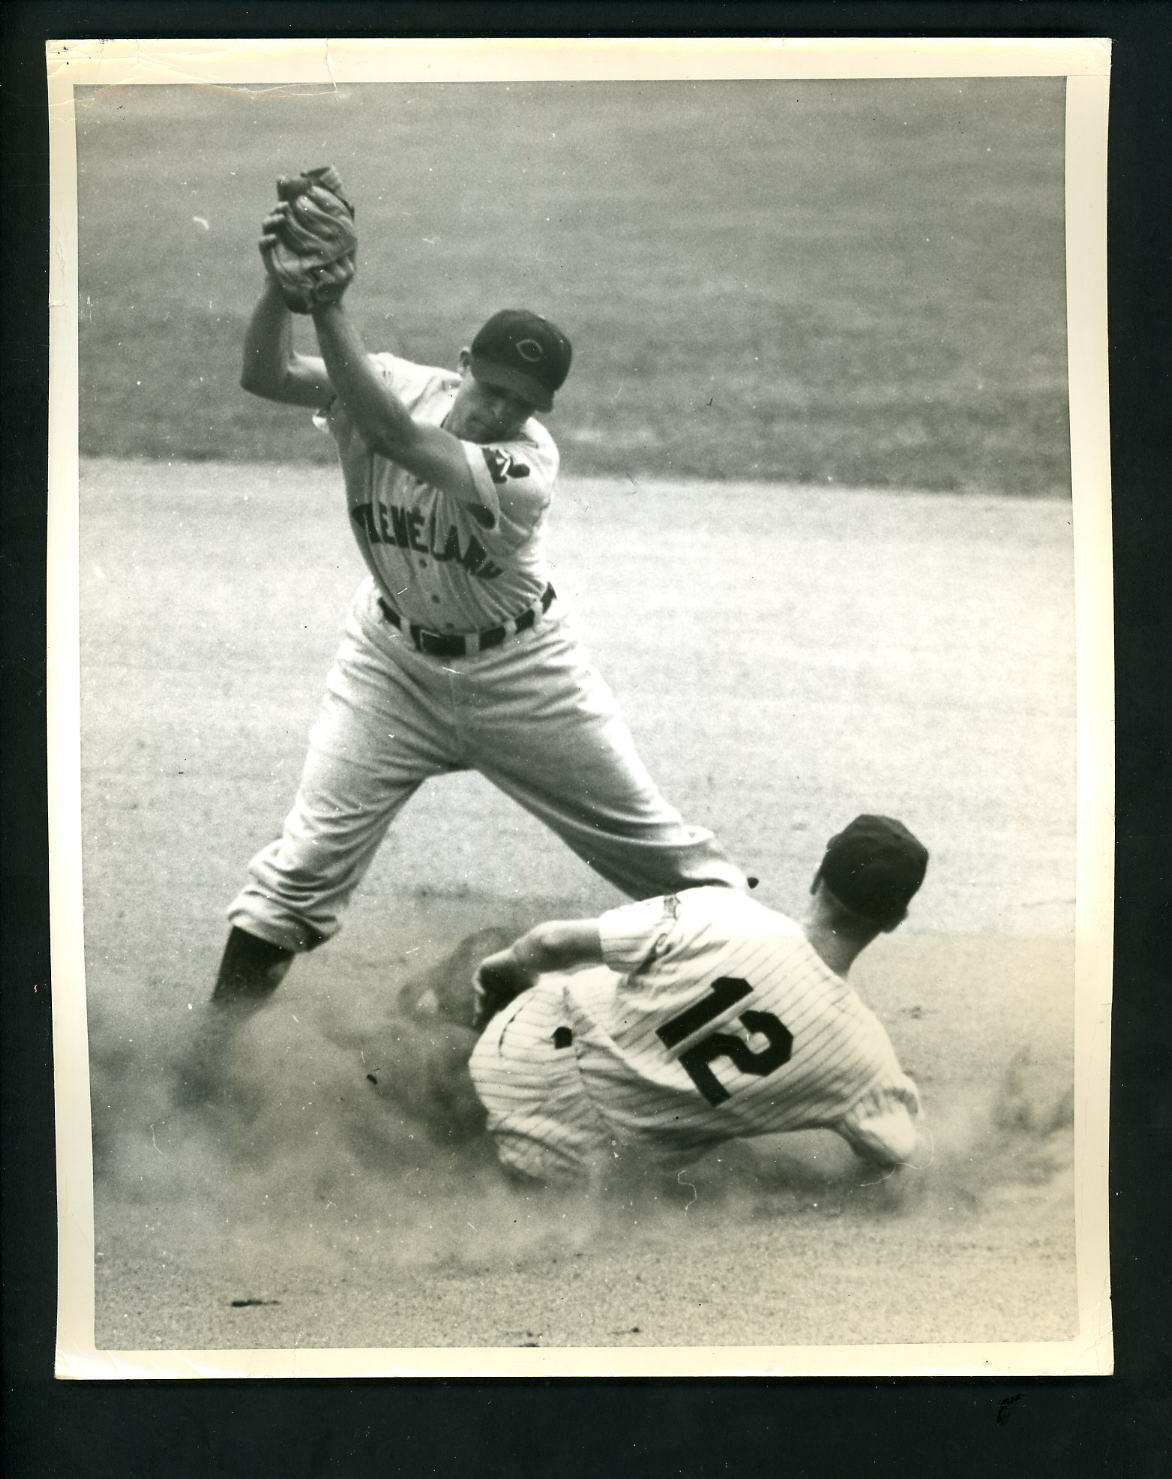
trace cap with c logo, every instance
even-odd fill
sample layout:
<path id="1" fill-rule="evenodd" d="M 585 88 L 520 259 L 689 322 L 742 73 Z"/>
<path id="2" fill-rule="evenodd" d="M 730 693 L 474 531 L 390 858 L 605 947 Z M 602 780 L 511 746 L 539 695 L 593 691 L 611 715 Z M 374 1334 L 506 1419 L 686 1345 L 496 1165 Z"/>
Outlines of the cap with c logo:
<path id="1" fill-rule="evenodd" d="M 527 310 L 506 308 L 493 315 L 479 331 L 472 342 L 470 368 L 476 378 L 512 391 L 539 410 L 548 411 L 553 407 L 553 395 L 564 383 L 571 365 L 572 351 L 568 337 L 548 319 Z"/>

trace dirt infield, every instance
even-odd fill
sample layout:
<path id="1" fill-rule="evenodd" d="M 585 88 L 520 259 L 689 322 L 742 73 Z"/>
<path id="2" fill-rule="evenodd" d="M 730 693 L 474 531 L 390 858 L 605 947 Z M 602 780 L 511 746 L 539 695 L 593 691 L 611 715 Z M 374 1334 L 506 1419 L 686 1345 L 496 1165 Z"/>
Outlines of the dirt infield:
<path id="1" fill-rule="evenodd" d="M 478 1159 L 458 1159 L 371 1093 L 359 1060 L 328 1042 L 330 1027 L 364 1025 L 375 1057 L 393 985 L 474 929 L 608 907 L 618 897 L 475 775 L 427 787 L 391 834 L 338 941 L 296 965 L 278 1005 L 251 1026 L 240 1066 L 253 1117 L 245 1140 L 172 1110 L 167 1069 L 209 987 L 224 934 L 223 912 L 250 854 L 273 834 L 289 801 L 344 605 L 360 574 L 331 469 L 98 461 L 83 468 L 81 549 L 85 918 L 96 1156 L 97 1346 L 114 1350 L 318 1347 L 732 1346 L 1064 1339 L 1076 1326 L 1070 1131 L 1074 853 L 1074 698 L 1070 506 L 1062 502 L 740 485 L 565 482 L 554 532 L 555 580 L 627 711 L 646 760 L 684 813 L 715 826 L 773 906 L 797 910 L 827 832 L 862 808 L 902 815 L 933 848 L 933 867 L 908 925 L 861 961 L 856 980 L 923 1089 L 935 1136 L 931 1161 L 896 1190 L 862 1184 L 832 1137 L 796 1136 L 712 1158 L 681 1185 L 614 1189 L 594 1203 L 538 1203 L 503 1191 Z"/>

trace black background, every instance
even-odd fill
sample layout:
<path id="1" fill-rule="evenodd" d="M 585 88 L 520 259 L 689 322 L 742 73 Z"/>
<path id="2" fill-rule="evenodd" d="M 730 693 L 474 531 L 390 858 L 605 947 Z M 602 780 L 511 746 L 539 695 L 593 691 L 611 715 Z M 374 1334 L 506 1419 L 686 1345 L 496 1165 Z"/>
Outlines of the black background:
<path id="1" fill-rule="evenodd" d="M 1169 1217 L 1172 894 L 1172 553 L 1169 176 L 1172 10 L 1166 3 L 632 4 L 227 4 L 8 3 L 0 13 L 3 128 L 2 310 L 0 668 L 0 1007 L 3 1013 L 3 1467 L 13 1477 L 279 1474 L 284 1479 L 338 1475 L 608 1475 L 881 1474 L 1162 1476 L 1170 1467 Z M 44 688 L 48 158 L 43 44 L 47 38 L 321 36 L 623 35 L 1112 37 L 1109 152 L 1109 288 L 1118 751 L 1111 1162 L 1112 1266 L 1116 1370 L 1114 1378 L 805 1380 L 54 1381 L 53 1372 L 56 1243 L 48 925 Z M 142 226 L 128 209 L 127 242 Z"/>

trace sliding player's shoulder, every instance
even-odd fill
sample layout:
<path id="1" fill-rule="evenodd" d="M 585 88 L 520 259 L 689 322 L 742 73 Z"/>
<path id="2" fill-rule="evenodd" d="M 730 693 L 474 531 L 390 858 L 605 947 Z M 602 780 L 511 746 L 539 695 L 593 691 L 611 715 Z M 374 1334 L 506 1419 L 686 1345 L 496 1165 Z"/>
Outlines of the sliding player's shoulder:
<path id="1" fill-rule="evenodd" d="M 786 931 L 799 928 L 792 920 L 754 899 L 740 889 L 723 886 L 708 885 L 680 891 L 675 897 L 677 917 L 693 925 L 708 920 L 729 922 L 754 931 Z"/>

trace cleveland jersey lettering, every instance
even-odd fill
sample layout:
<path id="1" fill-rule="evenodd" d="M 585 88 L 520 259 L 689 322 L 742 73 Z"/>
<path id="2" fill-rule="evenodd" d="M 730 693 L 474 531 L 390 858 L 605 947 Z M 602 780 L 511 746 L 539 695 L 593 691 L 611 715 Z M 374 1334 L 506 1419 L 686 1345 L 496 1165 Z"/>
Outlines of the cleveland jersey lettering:
<path id="1" fill-rule="evenodd" d="M 496 579 L 502 572 L 502 567 L 492 562 L 476 535 L 462 535 L 457 525 L 449 524 L 445 534 L 440 534 L 434 509 L 426 525 L 422 509 L 374 502 L 351 507 L 351 519 L 359 526 L 366 541 L 372 545 L 387 544 L 414 551 L 441 562 L 456 561 L 470 574 L 482 580 Z"/>
<path id="2" fill-rule="evenodd" d="M 548 581 L 543 559 L 542 536 L 558 468 L 557 446 L 541 423 L 531 418 L 512 441 L 501 443 L 460 442 L 476 491 L 478 501 L 463 501 L 432 487 L 395 463 L 370 453 L 336 401 L 320 420 L 336 439 L 345 482 L 351 529 L 380 594 L 408 621 L 438 632 L 477 632 L 517 616 L 539 599 Z M 410 363 L 388 353 L 371 356 L 384 381 L 417 422 L 441 425 L 452 407 L 460 381 L 455 373 Z"/>

